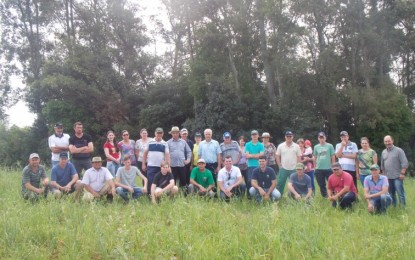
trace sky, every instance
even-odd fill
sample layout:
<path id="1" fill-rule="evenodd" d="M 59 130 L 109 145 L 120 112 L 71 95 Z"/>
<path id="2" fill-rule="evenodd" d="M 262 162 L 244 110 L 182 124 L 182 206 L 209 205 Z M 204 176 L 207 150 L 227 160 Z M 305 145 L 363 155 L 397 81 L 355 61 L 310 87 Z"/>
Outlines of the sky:
<path id="1" fill-rule="evenodd" d="M 6 110 L 6 114 L 9 116 L 8 119 L 9 126 L 15 125 L 21 127 L 31 126 L 36 118 L 36 115 L 30 112 L 28 107 L 26 103 L 22 100 L 15 105 Z M 131 3 L 139 3 L 143 8 L 143 13 L 141 17 L 148 28 L 153 28 L 149 17 L 154 16 L 159 19 L 165 24 L 167 19 L 163 14 L 164 12 L 160 10 L 163 9 L 160 0 L 143 1 L 137 0 L 130 0 Z M 18 80 L 12 80 L 12 85 L 17 88 L 24 88 L 24 85 Z M 160 50 L 161 44 L 159 39 L 157 42 L 158 53 Z M 149 50 L 154 49 L 154 47 L 149 47 Z"/>

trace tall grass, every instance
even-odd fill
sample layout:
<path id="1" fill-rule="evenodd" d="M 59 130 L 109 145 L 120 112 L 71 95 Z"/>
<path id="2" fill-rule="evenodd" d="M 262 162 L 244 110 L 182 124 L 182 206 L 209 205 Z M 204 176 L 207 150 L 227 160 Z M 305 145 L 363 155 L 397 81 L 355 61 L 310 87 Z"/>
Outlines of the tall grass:
<path id="1" fill-rule="evenodd" d="M 352 212 L 336 210 L 318 194 L 311 205 L 296 203 L 285 197 L 277 204 L 258 205 L 247 200 L 224 203 L 216 201 L 208 201 L 195 197 L 178 198 L 174 200 L 166 199 L 157 205 L 153 205 L 144 197 L 125 206 L 121 200 L 115 200 L 113 204 L 102 202 L 87 204 L 49 198 L 33 205 L 23 200 L 20 195 L 21 173 L 0 170 L 0 259 L 7 259 L 157 259 L 303 259 L 308 258 L 331 259 L 411 259 L 415 258 L 414 197 L 414 180 L 405 180 L 408 204 L 406 209 L 391 208 L 386 215 L 369 215 L 366 210 L 366 203 L 361 199 Z"/>

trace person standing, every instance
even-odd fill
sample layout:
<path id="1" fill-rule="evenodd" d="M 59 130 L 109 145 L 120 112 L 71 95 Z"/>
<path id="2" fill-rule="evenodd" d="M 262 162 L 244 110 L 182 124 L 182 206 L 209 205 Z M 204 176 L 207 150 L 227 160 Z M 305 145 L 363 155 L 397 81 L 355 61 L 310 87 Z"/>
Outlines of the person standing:
<path id="1" fill-rule="evenodd" d="M 22 174 L 22 186 L 21 184 L 22 191 L 22 195 L 24 199 L 29 200 L 33 202 L 39 200 L 39 197 L 43 194 L 44 197 L 46 197 L 48 193 L 49 184 L 49 180 L 46 175 L 46 172 L 44 166 L 39 164 L 41 159 L 37 153 L 32 153 L 29 157 L 29 164 L 24 167 Z"/>
<path id="2" fill-rule="evenodd" d="M 238 139 L 239 146 L 241 151 L 241 157 L 238 163 L 238 167 L 240 170 L 244 180 L 245 184 L 248 182 L 247 177 L 247 172 L 248 168 L 246 155 L 245 146 L 246 141 L 244 136 L 240 136 Z"/>
<path id="3" fill-rule="evenodd" d="M 369 141 L 367 137 L 362 137 L 361 140 L 361 145 L 362 149 L 359 150 L 357 154 L 357 161 L 358 165 L 356 173 L 362 184 L 362 186 L 364 185 L 364 181 L 367 176 L 371 175 L 370 166 L 378 163 L 378 157 L 376 153 L 373 149 L 370 148 Z"/>
<path id="4" fill-rule="evenodd" d="M 216 185 L 217 177 L 217 173 L 218 173 L 221 167 L 221 162 L 222 160 L 221 155 L 221 151 L 219 143 L 215 140 L 212 139 L 212 130 L 210 129 L 205 129 L 204 133 L 205 137 L 205 140 L 200 143 L 198 149 L 198 159 L 203 158 L 206 162 L 206 168 L 210 170 L 212 172 L 215 182 L 215 187 Z"/>
<path id="5" fill-rule="evenodd" d="M 337 162 L 332 165 L 333 174 L 329 176 L 327 187 L 328 196 L 328 200 L 332 202 L 332 206 L 336 208 L 338 206 L 343 209 L 351 208 L 357 197 L 357 190 L 355 186 L 353 181 L 353 177 L 347 172 L 342 170 L 340 163 Z"/>
<path id="6" fill-rule="evenodd" d="M 80 179 L 82 179 L 82 170 L 86 171 L 92 167 L 91 159 L 91 155 L 94 150 L 94 148 L 91 136 L 89 134 L 83 133 L 83 124 L 80 122 L 74 122 L 74 130 L 75 134 L 69 138 L 69 150 L 72 156 L 72 162 L 78 174 Z"/>
<path id="7" fill-rule="evenodd" d="M 331 166 L 335 161 L 335 153 L 334 148 L 332 144 L 326 142 L 326 136 L 324 132 L 319 132 L 318 136 L 319 144 L 315 145 L 313 152 L 313 163 L 315 166 L 315 175 L 317 182 L 319 186 L 322 197 L 327 197 L 326 181 L 332 173 Z"/>
<path id="8" fill-rule="evenodd" d="M 114 178 L 121 162 L 121 160 L 118 146 L 115 140 L 115 136 L 114 132 L 110 130 L 110 131 L 107 132 L 107 140 L 104 144 L 104 150 L 106 157 L 107 164 L 106 165 L 107 168 L 110 172 Z"/>
<path id="9" fill-rule="evenodd" d="M 293 141 L 293 133 L 290 131 L 286 131 L 285 136 L 285 142 L 281 143 L 277 148 L 276 157 L 279 168 L 279 172 L 277 186 L 277 190 L 282 194 L 284 194 L 284 190 L 286 183 L 288 177 L 295 172 L 296 165 L 300 160 L 302 154 L 299 145 Z"/>
<path id="10" fill-rule="evenodd" d="M 380 167 L 376 164 L 372 164 L 370 168 L 371 175 L 366 176 L 364 183 L 364 195 L 366 200 L 368 204 L 368 211 L 371 213 L 379 212 L 380 213 L 386 213 L 387 208 L 389 207 L 392 202 L 392 199 L 388 191 L 389 183 L 387 177 L 383 175 L 380 175 Z"/>
<path id="11" fill-rule="evenodd" d="M 192 165 L 193 163 L 193 167 L 197 167 L 199 158 L 198 154 L 199 144 L 201 143 L 202 139 L 202 134 L 200 132 L 196 132 L 194 137 L 195 141 L 192 152 L 193 156 L 192 155 L 193 160 Z"/>
<path id="12" fill-rule="evenodd" d="M 131 164 L 132 166 L 136 166 L 137 164 L 137 162 L 135 154 L 135 141 L 130 139 L 130 136 L 128 131 L 127 130 L 123 130 L 122 133 L 122 138 L 123 140 L 118 143 L 119 151 L 120 149 L 121 157 L 119 158 L 125 158 L 123 157 L 127 155 L 130 156 L 131 160 Z"/>
<path id="13" fill-rule="evenodd" d="M 314 174 L 313 153 L 313 151 L 311 145 L 311 141 L 307 140 L 303 141 L 305 140 L 302 138 L 297 139 L 297 143 L 299 146 L 302 154 L 300 162 L 304 164 L 305 168 L 304 170 L 305 174 L 309 176 L 311 178 L 311 182 L 313 194 L 315 193 Z"/>
<path id="14" fill-rule="evenodd" d="M 52 156 L 51 159 L 52 163 L 52 167 L 57 165 L 59 162 L 59 156 L 61 152 L 65 152 L 68 153 L 68 159 L 69 157 L 69 141 L 70 137 L 67 133 L 63 133 L 63 124 L 61 123 L 56 123 L 54 127 L 54 134 L 50 135 L 48 139 L 48 144 L 51 151 Z"/>
<path id="15" fill-rule="evenodd" d="M 186 142 L 179 137 L 180 131 L 179 127 L 173 126 L 169 133 L 173 137 L 167 141 L 169 147 L 170 159 L 171 163 L 170 164 L 171 170 L 175 180 L 176 185 L 179 179 L 179 188 L 186 189 L 189 183 L 187 181 L 186 170 L 185 165 L 187 165 L 190 161 L 191 156 L 191 152 L 190 148 Z M 185 158 L 189 158 L 188 160 Z"/>
<path id="16" fill-rule="evenodd" d="M 188 131 L 186 128 L 182 128 L 184 129 L 181 129 L 180 134 L 181 139 L 185 141 L 188 145 L 191 151 L 191 154 L 190 158 L 187 157 L 187 153 L 185 151 L 185 160 L 189 162 L 185 165 L 186 173 L 185 171 L 186 181 L 186 185 L 187 187 L 190 183 L 190 174 L 192 170 L 193 166 L 193 153 L 194 145 L 192 141 L 188 137 Z"/>
<path id="17" fill-rule="evenodd" d="M 392 202 L 395 207 L 397 203 L 396 194 L 398 192 L 399 199 L 401 206 L 405 207 L 406 205 L 405 193 L 404 189 L 403 182 L 406 176 L 406 172 L 409 164 L 405 153 L 401 148 L 394 146 L 394 140 L 391 135 L 384 136 L 384 142 L 386 149 L 382 150 L 381 161 L 381 167 L 383 174 L 387 176 L 389 183 L 389 192 L 392 198 Z"/>
<path id="18" fill-rule="evenodd" d="M 232 161 L 236 164 L 239 162 L 241 155 L 241 151 L 237 142 L 231 139 L 231 135 L 230 132 L 226 132 L 223 134 L 223 138 L 224 142 L 220 144 L 221 153 L 222 158 L 225 158 L 226 156 L 230 156 L 232 157 Z M 224 166 L 224 162 L 222 162 L 223 164 Z"/>
<path id="19" fill-rule="evenodd" d="M 356 162 L 356 158 L 358 151 L 358 149 L 356 143 L 352 142 L 349 140 L 349 136 L 347 131 L 341 131 L 340 134 L 341 142 L 337 144 L 335 149 L 336 153 L 336 157 L 338 158 L 338 161 L 341 165 L 343 170 L 346 171 L 352 175 L 354 184 L 357 189 L 357 185 Z"/>
<path id="20" fill-rule="evenodd" d="M 247 176 L 245 180 L 247 191 L 248 189 L 248 199 L 252 198 L 251 197 L 250 191 L 251 187 L 251 181 L 253 172 L 255 168 L 259 167 L 259 158 L 263 156 L 264 156 L 265 149 L 263 144 L 258 140 L 259 138 L 259 134 L 257 130 L 252 130 L 251 133 L 251 141 L 245 144 L 245 155 L 247 159 L 248 168 L 247 172 Z"/>
<path id="21" fill-rule="evenodd" d="M 137 160 L 137 168 L 141 171 L 144 176 L 148 176 L 147 175 L 145 171 L 142 171 L 143 157 L 145 149 L 147 148 L 150 141 L 152 141 L 152 138 L 148 137 L 148 131 L 144 128 L 140 130 L 140 139 L 135 142 L 135 156 Z"/>
<path id="22" fill-rule="evenodd" d="M 278 166 L 276 160 L 276 153 L 277 149 L 274 144 L 270 142 L 271 137 L 269 133 L 267 132 L 263 132 L 261 138 L 262 138 L 262 142 L 264 146 L 264 154 L 267 160 L 267 166 L 273 168 L 277 176 L 278 176 L 278 171 L 279 173 Z"/>

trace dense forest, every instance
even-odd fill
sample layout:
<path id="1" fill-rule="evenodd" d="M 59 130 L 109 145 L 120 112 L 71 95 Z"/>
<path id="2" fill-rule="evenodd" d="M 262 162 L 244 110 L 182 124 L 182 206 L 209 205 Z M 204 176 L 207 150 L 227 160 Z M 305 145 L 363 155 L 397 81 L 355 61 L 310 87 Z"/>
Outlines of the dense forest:
<path id="1" fill-rule="evenodd" d="M 333 143 L 339 142 L 339 132 L 346 129 L 354 142 L 367 135 L 378 154 L 383 148 L 383 135 L 390 134 L 395 137 L 395 143 L 404 148 L 411 159 L 414 148 L 415 51 L 415 1 L 405 0 L 160 0 L 167 23 L 155 20 L 151 29 L 142 18 L 144 11 L 139 1 L 117 0 L 3 0 L 0 4 L 1 17 L 0 108 L 0 164 L 11 166 L 25 163 L 30 152 L 39 152 L 44 159 L 50 159 L 47 140 L 56 122 L 62 122 L 66 128 L 65 132 L 73 134 L 72 125 L 75 121 L 82 121 L 87 132 L 93 136 L 97 154 L 102 153 L 101 147 L 108 129 L 114 129 L 117 133 L 126 128 L 136 139 L 140 128 L 147 128 L 151 134 L 156 127 L 163 126 L 166 134 L 173 125 L 189 128 L 191 135 L 208 127 L 212 128 L 216 139 L 221 139 L 223 131 L 230 131 L 234 136 L 247 133 L 252 129 L 271 132 L 273 143 L 281 142 L 285 130 L 293 130 L 296 137 L 304 137 L 316 142 L 316 133 L 322 130 L 328 134 L 328 140 Z M 23 98 L 38 118 L 30 128 L 8 127 L 5 109 Z M 155 54 L 151 47 L 155 45 L 155 38 L 162 44 L 170 46 L 165 52 Z M 26 88 L 19 92 L 12 85 L 12 77 L 22 78 Z"/>

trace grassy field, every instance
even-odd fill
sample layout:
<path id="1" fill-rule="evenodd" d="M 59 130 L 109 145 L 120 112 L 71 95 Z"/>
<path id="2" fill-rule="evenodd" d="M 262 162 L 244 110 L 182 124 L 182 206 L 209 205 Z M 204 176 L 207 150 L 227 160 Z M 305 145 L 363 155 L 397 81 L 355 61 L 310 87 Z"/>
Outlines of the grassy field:
<path id="1" fill-rule="evenodd" d="M 407 209 L 391 208 L 386 215 L 369 215 L 366 210 L 366 204 L 361 200 L 351 213 L 333 209 L 318 193 L 311 206 L 295 203 L 285 197 L 277 204 L 261 205 L 246 201 L 226 203 L 201 200 L 197 198 L 179 198 L 173 201 L 167 199 L 158 205 L 152 205 L 145 197 L 126 205 L 117 199 L 112 205 L 100 202 L 91 204 L 73 203 L 67 200 L 56 201 L 53 197 L 34 205 L 23 201 L 20 195 L 21 172 L 0 170 L 0 209 L 1 214 L 0 259 L 7 259 L 307 259 L 415 259 L 414 193 L 414 179 L 406 180 Z"/>

